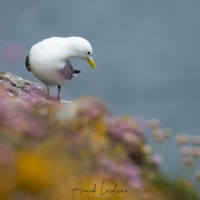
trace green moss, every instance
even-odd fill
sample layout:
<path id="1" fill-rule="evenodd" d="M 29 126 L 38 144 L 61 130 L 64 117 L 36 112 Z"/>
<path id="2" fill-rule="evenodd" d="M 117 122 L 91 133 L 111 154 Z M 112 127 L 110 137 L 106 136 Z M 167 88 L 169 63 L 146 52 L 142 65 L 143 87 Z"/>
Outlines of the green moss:
<path id="1" fill-rule="evenodd" d="M 165 176 L 161 175 L 156 175 L 152 181 L 153 186 L 157 189 L 165 193 L 169 200 L 199 200 L 198 194 L 197 193 L 191 185 L 185 180 L 179 181 L 181 180 L 171 180 Z"/>

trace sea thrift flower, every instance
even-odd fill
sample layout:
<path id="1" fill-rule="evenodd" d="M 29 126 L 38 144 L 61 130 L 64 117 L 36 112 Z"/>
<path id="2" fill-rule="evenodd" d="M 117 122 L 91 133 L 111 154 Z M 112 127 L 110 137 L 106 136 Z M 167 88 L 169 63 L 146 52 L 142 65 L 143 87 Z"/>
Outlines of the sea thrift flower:
<path id="1" fill-rule="evenodd" d="M 194 147 L 192 150 L 192 155 L 197 158 L 200 158 L 200 147 Z"/>
<path id="2" fill-rule="evenodd" d="M 181 144 L 185 144 L 189 142 L 190 140 L 190 136 L 186 134 L 181 134 L 177 135 L 176 139 L 177 143 Z"/>
<path id="3" fill-rule="evenodd" d="M 19 98 L 10 98 L 7 94 L 7 97 L 1 98 L 0 99 L 0 110 L 1 126 L 5 126 L 13 136 L 22 136 L 24 135 L 33 137 L 37 137 L 43 135 L 45 132 L 47 124 L 43 122 L 45 122 L 45 118 L 41 118 L 39 119 L 35 117 L 33 113 L 38 111 L 33 110 L 33 108 L 30 103 Z"/>
<path id="4" fill-rule="evenodd" d="M 79 106 L 79 107 L 77 111 L 77 116 L 82 123 L 86 123 L 90 122 L 90 121 L 102 116 L 103 115 L 107 112 L 107 108 L 105 104 L 102 100 L 95 98 L 83 98 L 77 103 Z"/>
<path id="5" fill-rule="evenodd" d="M 108 159 L 103 158 L 103 159 L 100 160 L 100 162 L 106 169 L 106 171 L 108 171 L 114 175 L 122 177 L 129 181 L 128 182 L 128 183 L 135 188 L 139 188 L 138 189 L 142 187 L 142 181 L 140 176 L 140 172 L 138 167 L 131 163 L 127 162 L 121 163 L 123 162 L 117 163 Z"/>
<path id="6" fill-rule="evenodd" d="M 150 154 L 152 151 L 152 147 L 149 145 L 143 145 L 142 148 L 142 152 L 145 154 Z"/>
<path id="7" fill-rule="evenodd" d="M 161 128 L 157 128 L 152 130 L 152 135 L 155 137 L 153 138 L 159 137 L 162 133 L 161 132 Z"/>
<path id="8" fill-rule="evenodd" d="M 160 127 L 160 121 L 159 120 L 154 118 L 155 119 L 151 119 L 149 123 L 151 128 L 152 129 L 156 129 Z"/>
<path id="9" fill-rule="evenodd" d="M 137 177 L 135 177 L 131 179 L 130 178 L 129 183 L 130 185 L 135 188 L 138 189 L 142 188 L 142 182 L 141 178 Z"/>
<path id="10" fill-rule="evenodd" d="M 155 140 L 159 142 L 163 141 L 165 139 L 164 135 L 160 132 L 158 132 L 158 133 L 154 135 Z"/>
<path id="11" fill-rule="evenodd" d="M 188 158 L 187 156 L 184 160 L 185 165 L 188 167 L 189 167 L 193 166 L 194 162 L 194 160 L 190 155 Z"/>
<path id="12" fill-rule="evenodd" d="M 141 133 L 138 127 L 135 123 L 135 122 L 121 118 L 113 117 L 114 118 L 109 117 L 106 122 L 107 124 L 108 133 L 114 137 L 115 138 L 123 142 L 128 145 L 140 146 L 142 141 L 141 138 Z"/>
<path id="13" fill-rule="evenodd" d="M 153 154 L 152 159 L 152 161 L 155 166 L 159 166 L 164 162 L 164 158 L 162 157 L 163 156 L 158 153 L 154 153 L 156 154 Z"/>
<path id="14" fill-rule="evenodd" d="M 170 136 L 172 135 L 170 134 L 172 134 L 170 129 L 166 128 L 164 129 L 163 129 L 162 133 L 163 131 L 163 136 L 166 138 Z"/>
<path id="15" fill-rule="evenodd" d="M 193 136 L 192 139 L 192 143 L 195 145 L 200 145 L 200 135 L 195 135 L 197 136 Z"/>
<path id="16" fill-rule="evenodd" d="M 194 174 L 195 177 L 197 181 L 200 181 L 200 170 L 197 170 Z"/>
<path id="17" fill-rule="evenodd" d="M 183 157 L 184 156 L 188 156 L 192 155 L 192 149 L 193 151 L 192 147 L 188 146 L 184 146 L 182 147 L 181 147 L 180 151 Z"/>

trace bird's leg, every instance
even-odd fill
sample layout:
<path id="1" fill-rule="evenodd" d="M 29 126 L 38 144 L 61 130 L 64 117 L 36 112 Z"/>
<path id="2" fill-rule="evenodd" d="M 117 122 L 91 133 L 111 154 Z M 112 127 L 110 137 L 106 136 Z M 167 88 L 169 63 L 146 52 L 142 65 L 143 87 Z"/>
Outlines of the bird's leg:
<path id="1" fill-rule="evenodd" d="M 48 87 L 47 88 L 47 92 L 46 97 L 47 99 L 51 99 L 52 97 L 50 95 L 50 91 Z"/>
<path id="2" fill-rule="evenodd" d="M 61 100 L 60 99 L 60 95 L 61 85 L 58 85 L 58 92 L 57 99 Z"/>

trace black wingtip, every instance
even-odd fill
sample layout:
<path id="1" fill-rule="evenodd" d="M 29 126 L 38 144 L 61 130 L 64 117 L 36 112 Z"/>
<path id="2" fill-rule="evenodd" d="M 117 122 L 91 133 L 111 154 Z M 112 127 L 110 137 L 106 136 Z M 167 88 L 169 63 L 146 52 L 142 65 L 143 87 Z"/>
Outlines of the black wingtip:
<path id="1" fill-rule="evenodd" d="M 78 74 L 82 71 L 76 70 L 75 70 L 74 69 L 73 74 Z"/>
<path id="2" fill-rule="evenodd" d="M 31 70 L 29 59 L 29 55 L 27 55 L 25 60 L 25 64 L 28 71 L 32 71 Z"/>

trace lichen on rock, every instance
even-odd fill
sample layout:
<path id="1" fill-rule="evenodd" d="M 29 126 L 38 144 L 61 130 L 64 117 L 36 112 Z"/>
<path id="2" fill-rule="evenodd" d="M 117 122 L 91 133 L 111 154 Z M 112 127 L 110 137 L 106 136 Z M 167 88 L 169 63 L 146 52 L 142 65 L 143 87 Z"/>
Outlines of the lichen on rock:
<path id="1" fill-rule="evenodd" d="M 2 85 L 5 90 L 6 91 L 7 91 L 10 96 L 15 96 L 25 100 L 29 101 L 33 103 L 38 102 L 43 102 L 47 101 L 46 97 L 46 93 L 44 89 L 37 83 L 32 82 L 21 78 L 16 75 L 6 72 L 0 72 L 0 85 Z M 13 95 L 10 95 L 11 94 Z"/>

